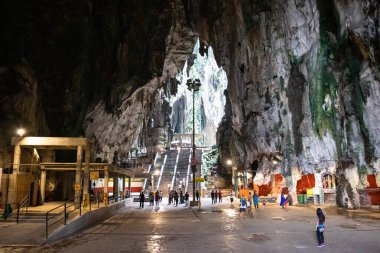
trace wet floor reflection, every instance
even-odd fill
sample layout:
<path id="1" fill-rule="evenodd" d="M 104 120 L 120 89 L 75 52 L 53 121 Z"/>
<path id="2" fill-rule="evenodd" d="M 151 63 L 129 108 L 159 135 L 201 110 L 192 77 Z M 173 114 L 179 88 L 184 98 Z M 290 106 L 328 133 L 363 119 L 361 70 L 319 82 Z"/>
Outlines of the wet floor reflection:
<path id="1" fill-rule="evenodd" d="M 160 235 L 151 235 L 153 236 L 149 236 L 147 242 L 147 249 L 146 247 L 147 252 L 154 253 L 164 252 L 163 246 L 162 248 L 164 236 Z"/>
<path id="2" fill-rule="evenodd" d="M 223 213 L 229 217 L 230 218 L 235 218 L 239 215 L 238 214 L 235 209 L 223 209 Z"/>

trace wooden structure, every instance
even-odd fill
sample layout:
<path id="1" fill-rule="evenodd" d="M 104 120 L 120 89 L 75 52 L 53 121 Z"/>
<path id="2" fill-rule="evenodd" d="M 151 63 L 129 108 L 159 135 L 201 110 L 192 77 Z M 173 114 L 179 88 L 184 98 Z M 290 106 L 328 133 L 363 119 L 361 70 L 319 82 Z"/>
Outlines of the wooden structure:
<path id="1" fill-rule="evenodd" d="M 87 138 L 59 137 L 13 137 L 10 143 L 14 146 L 13 169 L 13 173 L 8 175 L 8 179 L 6 203 L 17 203 L 28 194 L 33 195 L 33 187 L 30 186 L 30 179 L 33 175 L 38 174 L 39 178 L 35 183 L 39 181 L 39 185 L 42 203 L 45 199 L 46 173 L 47 170 L 63 171 L 75 171 L 75 180 L 73 186 L 75 190 L 75 197 L 78 198 L 81 194 L 88 195 L 89 193 L 90 171 L 99 171 L 104 178 L 105 182 L 104 192 L 108 194 L 108 178 L 111 176 L 117 178 L 120 176 L 124 177 L 123 184 L 125 190 L 125 178 L 129 176 L 129 183 L 133 173 L 130 169 L 125 169 L 106 163 L 90 163 L 90 156 L 93 145 L 89 142 Z M 54 150 L 76 150 L 76 163 L 56 163 L 54 160 Z M 45 154 L 42 162 L 27 164 L 21 164 L 22 152 L 22 148 L 32 149 L 34 153 L 42 152 Z M 114 189 L 118 189 L 118 180 L 114 180 Z M 82 163 L 83 157 L 84 152 L 84 163 Z M 26 167 L 34 169 L 23 169 Z"/>

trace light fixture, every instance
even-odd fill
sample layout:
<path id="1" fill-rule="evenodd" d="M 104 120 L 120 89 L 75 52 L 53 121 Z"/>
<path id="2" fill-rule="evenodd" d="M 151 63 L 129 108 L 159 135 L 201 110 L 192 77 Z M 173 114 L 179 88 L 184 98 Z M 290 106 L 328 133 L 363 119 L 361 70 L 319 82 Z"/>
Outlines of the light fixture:
<path id="1" fill-rule="evenodd" d="M 274 165 L 276 165 L 278 162 L 275 160 L 273 160 L 272 163 Z"/>
<path id="2" fill-rule="evenodd" d="M 157 168 L 154 172 L 154 175 L 159 175 L 160 172 Z"/>
<path id="3" fill-rule="evenodd" d="M 227 165 L 232 165 L 232 161 L 229 159 L 226 161 Z"/>
<path id="4" fill-rule="evenodd" d="M 19 128 L 17 131 L 17 134 L 21 137 L 25 134 L 25 130 L 23 128 Z"/>

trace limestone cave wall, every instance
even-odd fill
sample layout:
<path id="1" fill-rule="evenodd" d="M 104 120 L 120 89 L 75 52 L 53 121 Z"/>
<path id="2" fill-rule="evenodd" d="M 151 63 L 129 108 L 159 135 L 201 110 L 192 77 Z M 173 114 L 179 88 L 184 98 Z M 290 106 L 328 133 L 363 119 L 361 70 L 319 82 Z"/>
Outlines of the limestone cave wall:
<path id="1" fill-rule="evenodd" d="M 162 98 L 176 94 L 178 82 L 175 77 L 191 54 L 198 37 L 203 47 L 212 46 L 217 62 L 228 73 L 225 114 L 218 131 L 221 161 L 231 157 L 236 166 L 247 166 L 258 160 L 257 181 L 276 170 L 282 173 L 291 192 L 295 191 L 295 183 L 302 174 L 312 173 L 318 176 L 327 171 L 338 177 L 338 204 L 349 207 L 360 207 L 359 190 L 369 186 L 365 175 L 374 174 L 380 187 L 380 126 L 379 65 L 380 55 L 379 22 L 380 4 L 375 0 L 287 0 L 239 0 L 214 0 L 106 1 L 42 0 L 30 1 L 21 0 L 0 2 L 0 26 L 2 33 L 0 41 L 0 117 L 1 145 L 7 145 L 17 126 L 27 127 L 29 135 L 74 136 L 85 135 L 96 143 L 96 153 L 112 161 L 116 150 L 121 157 L 141 138 L 153 146 L 162 141 L 162 134 L 170 123 L 171 108 Z M 280 161 L 276 166 L 270 165 L 273 159 Z"/>

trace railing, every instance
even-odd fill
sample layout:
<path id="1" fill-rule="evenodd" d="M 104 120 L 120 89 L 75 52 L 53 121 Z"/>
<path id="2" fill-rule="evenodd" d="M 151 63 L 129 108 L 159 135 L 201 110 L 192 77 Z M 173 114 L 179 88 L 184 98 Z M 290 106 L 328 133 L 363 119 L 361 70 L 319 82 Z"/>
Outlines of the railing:
<path id="1" fill-rule="evenodd" d="M 29 195 L 28 193 L 20 203 L 18 203 L 17 214 L 16 222 L 18 223 L 19 222 L 19 218 L 20 214 L 24 209 L 26 213 L 29 205 Z"/>
<path id="2" fill-rule="evenodd" d="M 74 200 L 70 201 L 66 201 L 61 205 L 54 208 L 47 212 L 46 211 L 45 220 L 45 227 L 46 239 L 48 238 L 50 229 L 55 225 L 56 225 L 62 222 L 62 226 L 67 224 L 67 219 L 69 218 L 69 214 L 74 212 L 75 210 L 79 209 L 79 214 L 81 217 L 82 201 L 82 196 L 78 196 Z M 63 211 L 61 211 L 57 213 L 53 213 L 53 211 L 55 211 L 63 208 Z M 56 220 L 51 223 L 48 222 L 53 219 L 58 218 Z M 72 210 L 68 210 L 72 207 L 73 208 Z"/>
<path id="3" fill-rule="evenodd" d="M 11 208 L 11 211 L 8 213 L 7 214 L 3 214 L 3 218 L 5 216 L 4 220 L 6 220 L 13 212 L 12 210 L 16 210 L 17 208 L 16 218 L 16 222 L 18 225 L 19 221 L 20 214 L 24 209 L 27 213 L 27 209 L 29 205 L 29 194 L 27 194 L 20 202 L 16 203 L 8 203 L 4 209 L 3 212 L 6 212 L 7 208 L 8 205 L 10 209 Z"/>

